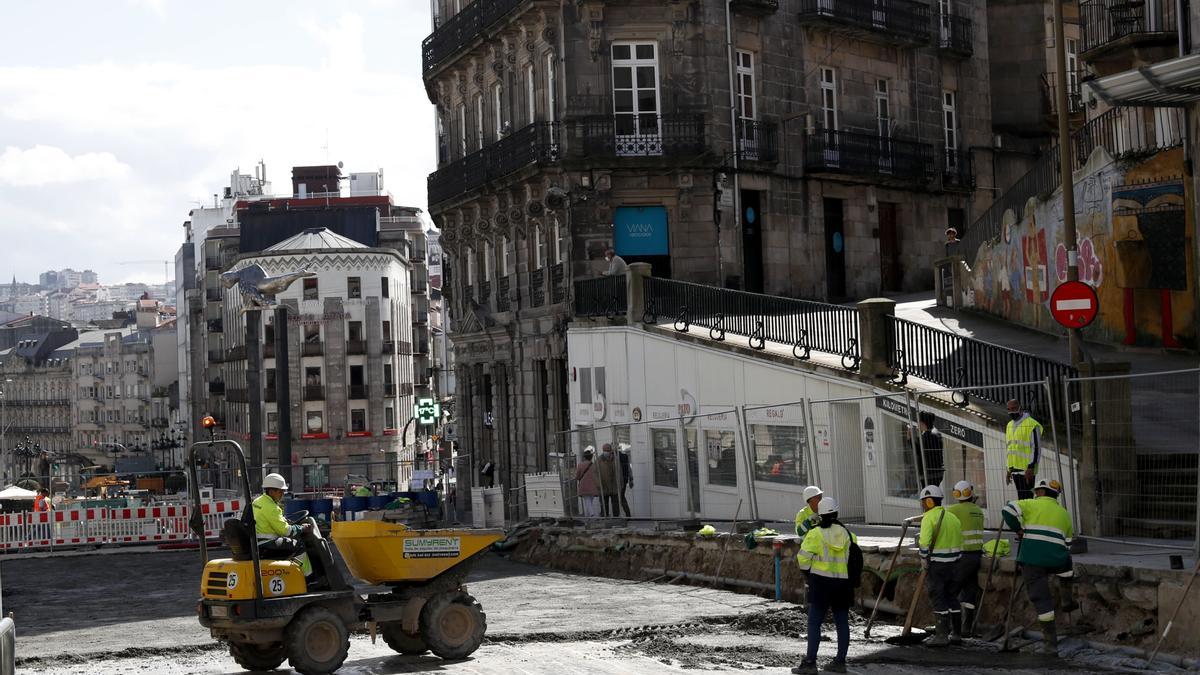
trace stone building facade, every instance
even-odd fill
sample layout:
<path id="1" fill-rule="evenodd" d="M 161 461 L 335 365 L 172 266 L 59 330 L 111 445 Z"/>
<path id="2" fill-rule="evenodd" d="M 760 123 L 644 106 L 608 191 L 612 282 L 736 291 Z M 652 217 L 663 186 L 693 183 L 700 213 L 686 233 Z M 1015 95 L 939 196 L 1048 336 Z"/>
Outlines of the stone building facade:
<path id="1" fill-rule="evenodd" d="M 136 327 L 110 331 L 95 331 L 82 334 L 77 341 L 66 347 L 74 352 L 73 363 L 74 433 L 79 453 L 99 464 L 111 466 L 118 454 L 136 454 L 150 450 L 154 432 L 152 403 L 154 362 L 151 331 Z"/>
<path id="2" fill-rule="evenodd" d="M 13 475 L 14 460 L 23 467 L 13 451 L 18 445 L 27 445 L 51 453 L 65 455 L 73 452 L 75 448 L 72 436 L 72 405 L 75 380 L 72 374 L 71 352 L 61 347 L 76 336 L 73 328 L 20 341 L 15 347 L 0 352 L 0 395 L 3 399 L 0 424 L 5 430 L 0 451 L 0 472 L 10 481 Z"/>
<path id="3" fill-rule="evenodd" d="M 435 29 L 423 45 L 425 84 L 437 111 L 439 169 L 429 176 L 430 213 L 443 231 L 457 360 L 459 436 L 477 464 L 497 462 L 498 481 L 513 485 L 521 472 L 544 469 L 568 420 L 564 338 L 573 282 L 604 270 L 603 251 L 611 246 L 628 262 L 649 262 L 657 275 L 781 295 L 838 300 L 931 286 L 931 262 L 942 255 L 945 227 L 963 227 L 983 206 L 975 185 L 992 185 L 988 49 L 983 2 L 944 2 L 934 6 L 903 0 L 734 0 L 703 0 L 644 3 L 622 0 L 435 2 Z"/>

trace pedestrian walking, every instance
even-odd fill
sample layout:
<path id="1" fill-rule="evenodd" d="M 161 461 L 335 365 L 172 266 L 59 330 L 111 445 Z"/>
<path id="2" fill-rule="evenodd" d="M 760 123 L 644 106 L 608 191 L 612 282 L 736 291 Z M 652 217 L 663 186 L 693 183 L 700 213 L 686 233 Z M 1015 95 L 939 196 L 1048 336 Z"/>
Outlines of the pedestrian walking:
<path id="1" fill-rule="evenodd" d="M 1073 597 L 1073 565 L 1069 547 L 1073 536 L 1073 529 L 1069 513 L 1057 500 L 1063 489 L 1058 481 L 1041 479 L 1034 489 L 1035 498 L 1008 502 L 1002 512 L 1006 524 L 1022 538 L 1017 561 L 1024 579 L 1028 599 L 1035 608 L 1043 637 L 1043 654 L 1057 655 L 1057 637 L 1055 617 L 1055 601 L 1050 586 L 1050 576 L 1058 576 L 1061 584 L 1062 610 L 1069 612 L 1079 607 Z"/>
<path id="2" fill-rule="evenodd" d="M 816 661 L 821 639 L 821 628 L 827 613 L 832 611 L 837 637 L 837 651 L 835 659 L 823 669 L 827 672 L 846 672 L 846 660 L 849 644 L 849 610 L 854 601 L 855 582 L 851 577 L 851 548 L 857 538 L 839 522 L 836 501 L 829 496 L 819 499 L 816 510 L 817 524 L 805 533 L 797 561 L 806 578 L 808 607 L 807 652 L 800 664 L 790 671 L 796 675 L 818 673 Z"/>
<path id="3" fill-rule="evenodd" d="M 955 614 L 951 616 L 957 623 L 952 627 L 961 635 L 965 635 L 962 630 L 963 626 L 969 627 L 974 625 L 974 616 L 980 592 L 979 573 L 981 566 L 984 539 L 985 519 L 983 511 L 977 504 L 978 499 L 973 485 L 968 481 L 962 480 L 955 484 L 952 494 L 958 502 L 946 509 L 959 520 L 962 533 L 962 554 L 958 564 L 957 584 L 958 588 L 958 597 L 962 611 L 961 615 Z"/>
<path id="4" fill-rule="evenodd" d="M 628 450 L 629 446 L 625 444 L 619 444 L 617 454 L 619 462 L 620 478 L 619 476 L 620 488 L 620 503 L 626 518 L 631 518 L 631 511 L 627 497 L 627 491 L 634 486 L 634 482 L 631 462 Z"/>
<path id="5" fill-rule="evenodd" d="M 1040 439 L 1044 428 L 1027 411 L 1023 411 L 1020 402 L 1016 399 L 1012 399 L 1007 402 L 1008 413 L 1011 419 L 1006 428 L 1007 464 L 1006 482 L 1014 484 L 1019 499 L 1029 499 L 1033 497 L 1032 487 L 1040 458 Z"/>
<path id="6" fill-rule="evenodd" d="M 815 526 L 819 523 L 819 517 L 816 513 L 823 494 L 822 490 L 817 486 L 811 485 L 803 489 L 803 497 L 806 504 L 795 516 L 795 529 L 797 536 L 804 537 Z"/>
<path id="7" fill-rule="evenodd" d="M 604 443 L 597 467 L 600 490 L 601 513 L 605 517 L 619 517 L 619 494 L 617 461 L 611 444 Z"/>
<path id="8" fill-rule="evenodd" d="M 596 472 L 593 468 L 593 446 L 588 446 L 583 453 L 581 462 L 576 466 L 575 477 L 577 484 L 578 492 L 582 505 L 583 516 L 591 518 L 597 517 L 599 510 L 599 493 L 597 483 Z"/>
<path id="9" fill-rule="evenodd" d="M 942 506 L 944 496 L 941 488 L 935 485 L 928 485 L 920 493 L 921 503 L 924 513 L 921 523 L 919 542 L 920 555 L 926 562 L 926 589 L 936 617 L 936 634 L 927 644 L 932 647 L 941 647 L 951 644 L 961 644 L 961 633 L 956 627 L 961 625 L 961 610 L 958 598 L 957 576 L 963 541 L 962 529 L 958 518 Z"/>

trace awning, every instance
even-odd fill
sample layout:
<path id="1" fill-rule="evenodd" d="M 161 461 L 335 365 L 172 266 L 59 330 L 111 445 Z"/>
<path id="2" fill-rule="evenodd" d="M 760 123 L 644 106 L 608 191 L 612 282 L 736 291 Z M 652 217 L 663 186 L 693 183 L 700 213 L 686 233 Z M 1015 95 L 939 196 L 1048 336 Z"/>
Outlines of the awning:
<path id="1" fill-rule="evenodd" d="M 1163 107 L 1180 106 L 1200 101 L 1200 54 L 1193 54 L 1085 82 L 1084 103 L 1103 102 L 1111 106 L 1146 106 Z"/>

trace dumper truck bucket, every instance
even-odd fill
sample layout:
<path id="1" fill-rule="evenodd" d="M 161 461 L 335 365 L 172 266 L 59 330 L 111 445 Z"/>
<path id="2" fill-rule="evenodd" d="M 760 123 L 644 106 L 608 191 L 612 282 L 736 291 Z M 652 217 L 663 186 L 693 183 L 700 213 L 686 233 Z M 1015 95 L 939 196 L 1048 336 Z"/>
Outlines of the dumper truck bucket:
<path id="1" fill-rule="evenodd" d="M 377 520 L 337 521 L 332 525 L 332 538 L 353 576 L 372 584 L 389 584 L 424 581 L 435 578 L 485 551 L 494 543 L 504 538 L 503 531 L 495 529 L 457 529 L 413 530 L 403 525 Z"/>

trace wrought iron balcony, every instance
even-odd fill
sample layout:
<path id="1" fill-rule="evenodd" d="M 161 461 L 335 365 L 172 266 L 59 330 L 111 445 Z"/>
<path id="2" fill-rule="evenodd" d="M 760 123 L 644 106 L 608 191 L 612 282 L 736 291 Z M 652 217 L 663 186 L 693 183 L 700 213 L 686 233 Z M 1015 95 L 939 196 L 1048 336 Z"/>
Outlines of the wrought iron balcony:
<path id="1" fill-rule="evenodd" d="M 384 386 L 384 395 L 388 397 L 392 397 L 396 395 L 396 387 L 394 383 L 390 382 L 385 382 L 383 386 Z"/>
<path id="2" fill-rule="evenodd" d="M 539 307 L 545 305 L 545 272 L 544 268 L 540 268 L 533 271 L 530 275 L 530 307 Z"/>
<path id="3" fill-rule="evenodd" d="M 641 114 L 620 114 L 607 116 L 590 116 L 581 121 L 584 153 L 593 157 L 667 157 L 693 156 L 701 154 L 706 150 L 704 116 L 696 114 L 669 115 Z"/>
<path id="4" fill-rule="evenodd" d="M 351 384 L 349 387 L 349 398 L 353 400 L 363 399 L 367 399 L 369 390 L 368 385 L 355 385 Z"/>
<path id="5" fill-rule="evenodd" d="M 942 154 L 942 184 L 944 189 L 972 191 L 975 187 L 975 177 L 972 153 L 968 150 L 955 149 L 957 150 L 944 150 Z"/>
<path id="6" fill-rule="evenodd" d="M 414 392 L 414 388 L 412 383 L 401 383 L 399 386 L 399 395 L 403 396 L 408 395 L 412 395 Z"/>
<path id="7" fill-rule="evenodd" d="M 931 29 L 930 12 L 927 5 L 909 0 L 800 0 L 799 18 L 802 24 L 821 24 L 851 30 L 861 37 L 881 39 L 891 42 L 906 44 L 925 44 L 929 42 Z"/>
<path id="8" fill-rule="evenodd" d="M 1082 121 L 1085 111 L 1082 93 L 1082 83 L 1089 74 L 1087 70 L 1068 71 L 1067 111 L 1070 117 Z M 1054 117 L 1058 115 L 1057 84 L 1057 74 L 1053 72 L 1042 73 L 1041 79 L 1042 97 L 1042 106 L 1044 114 Z"/>
<path id="9" fill-rule="evenodd" d="M 247 356 L 246 345 L 239 345 L 228 350 L 226 354 L 226 361 L 233 361 L 246 360 Z"/>
<path id="10" fill-rule="evenodd" d="M 428 74 L 446 62 L 481 36 L 495 23 L 523 4 L 523 0 L 474 0 L 448 19 L 423 41 L 422 49 L 423 59 L 423 73 Z"/>
<path id="11" fill-rule="evenodd" d="M 382 342 L 381 352 L 383 356 L 391 356 L 395 354 L 396 350 L 396 341 L 389 339 L 387 339 Z"/>
<path id="12" fill-rule="evenodd" d="M 933 176 L 933 149 L 929 144 L 859 133 L 827 130 L 819 130 L 808 136 L 805 151 L 805 170 L 814 173 L 835 173 L 864 176 L 890 181 L 913 183 L 928 182 Z"/>
<path id="13" fill-rule="evenodd" d="M 560 263 L 551 267 L 551 284 L 552 296 L 551 294 L 552 303 L 556 304 L 564 302 L 566 298 L 566 273 L 564 263 Z"/>
<path id="14" fill-rule="evenodd" d="M 779 8 L 779 0 L 732 0 L 730 6 L 733 11 L 744 14 L 753 15 L 766 15 L 776 12 Z"/>
<path id="15" fill-rule="evenodd" d="M 208 332 L 213 333 L 223 333 L 223 319 L 214 319 L 207 322 L 207 328 Z"/>
<path id="16" fill-rule="evenodd" d="M 346 343 L 346 353 L 350 355 L 366 355 L 366 342 L 362 340 L 348 340 Z"/>
<path id="17" fill-rule="evenodd" d="M 547 122 L 535 122 L 430 174 L 427 179 L 428 202 L 435 204 L 481 187 L 491 180 L 496 180 L 530 165 L 554 163 L 560 159 L 560 145 L 562 134 L 559 123 Z"/>
<path id="18" fill-rule="evenodd" d="M 969 58 L 973 53 L 973 24 L 970 18 L 948 14 L 940 14 L 939 18 L 939 49 L 946 53 Z"/>
<path id="19" fill-rule="evenodd" d="M 205 257 L 205 269 L 208 270 L 213 271 L 221 269 L 221 260 L 217 257 Z"/>
<path id="20" fill-rule="evenodd" d="M 497 287 L 496 310 L 500 312 L 506 312 L 511 310 L 511 303 L 510 290 L 512 282 L 512 277 L 507 276 L 497 279 Z"/>
<path id="21" fill-rule="evenodd" d="M 777 126 L 775 122 L 741 119 L 738 123 L 738 156 L 740 160 L 751 161 L 774 162 L 778 160 L 777 135 Z"/>
<path id="22" fill-rule="evenodd" d="M 321 356 L 323 353 L 323 343 L 319 341 L 308 341 L 303 343 L 302 348 L 302 356 Z"/>
<path id="23" fill-rule="evenodd" d="M 1084 0 L 1080 5 L 1082 24 L 1082 50 L 1081 55 L 1084 60 L 1093 60 L 1106 54 L 1139 46 L 1158 44 L 1170 45 L 1177 43 L 1178 20 L 1175 2 L 1168 0 L 1149 2 L 1142 0 Z"/>
<path id="24" fill-rule="evenodd" d="M 211 288 L 207 288 L 205 292 L 206 300 L 210 302 L 217 302 L 221 301 L 222 295 L 219 289 Z"/>
<path id="25" fill-rule="evenodd" d="M 225 392 L 225 386 L 223 382 L 215 381 L 217 382 L 209 382 L 208 390 L 210 394 L 217 395 L 223 395 Z"/>
<path id="26" fill-rule="evenodd" d="M 478 290 L 478 296 L 477 301 L 481 304 L 485 304 L 490 300 L 491 294 L 491 282 L 487 281 L 479 283 Z"/>
<path id="27" fill-rule="evenodd" d="M 324 400 L 325 396 L 324 387 L 320 385 L 307 385 L 303 387 L 303 397 L 305 401 L 317 401 Z"/>

